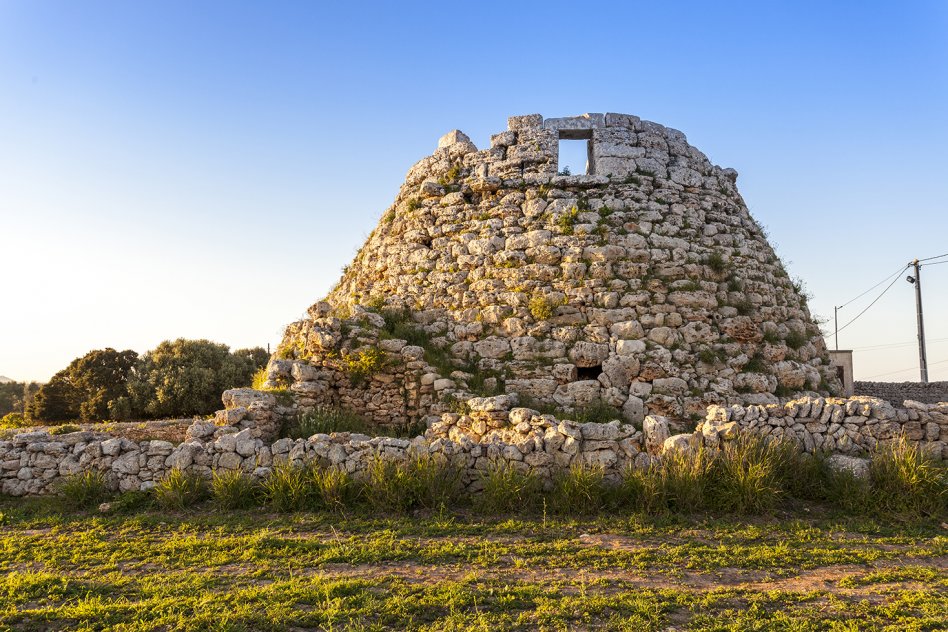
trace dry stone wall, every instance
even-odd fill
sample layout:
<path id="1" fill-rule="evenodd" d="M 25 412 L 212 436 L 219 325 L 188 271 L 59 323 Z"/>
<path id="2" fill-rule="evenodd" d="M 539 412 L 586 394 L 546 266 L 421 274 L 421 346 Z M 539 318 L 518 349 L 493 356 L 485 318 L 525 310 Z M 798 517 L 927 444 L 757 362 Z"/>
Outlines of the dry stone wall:
<path id="1" fill-rule="evenodd" d="M 855 381 L 854 390 L 857 395 L 864 395 L 884 399 L 897 406 L 901 405 L 904 401 L 909 400 L 930 404 L 948 401 L 948 382 L 932 382 L 925 384 L 918 382 L 885 382 Z"/>
<path id="2" fill-rule="evenodd" d="M 678 131 L 630 115 L 590 114 L 577 117 L 544 120 L 539 114 L 510 118 L 507 131 L 492 136 L 490 148 L 480 150 L 459 130 L 443 136 L 435 152 L 411 168 L 395 200 L 324 303 L 315 304 L 307 318 L 289 327 L 277 357 L 308 362 L 321 371 L 338 362 L 338 354 L 374 344 L 372 336 L 337 335 L 333 318 L 345 325 L 354 313 L 403 311 L 458 368 L 497 380 L 504 392 L 521 394 L 570 411 L 599 399 L 622 410 L 626 422 L 641 423 L 648 413 L 694 424 L 702 418 L 708 405 L 765 404 L 800 395 L 829 395 L 841 388 L 799 285 L 791 280 L 736 190 L 736 171 L 715 166 Z M 365 407 L 380 423 L 391 414 L 409 420 L 439 413 L 440 397 L 420 381 L 428 369 L 391 365 L 374 380 L 354 386 L 335 374 L 308 381 L 329 385 L 310 398 L 373 403 Z M 586 139 L 591 160 L 589 175 L 557 175 L 558 142 L 564 138 Z M 459 391 L 466 390 L 447 370 L 434 379 L 454 380 Z"/>
<path id="3" fill-rule="evenodd" d="M 930 405 L 913 402 L 898 410 L 883 400 L 861 397 L 846 399 L 805 398 L 781 405 L 710 407 L 706 418 L 693 433 L 673 435 L 667 417 L 646 416 L 641 430 L 618 419 L 607 423 L 578 423 L 517 406 L 516 395 L 469 399 L 466 414 L 446 413 L 422 435 L 409 440 L 350 433 L 320 434 L 304 439 L 265 440 L 246 414 L 232 414 L 239 426 L 219 425 L 233 411 L 254 403 L 256 416 L 264 420 L 280 406 L 264 396 L 242 390 L 225 398 L 232 405 L 213 421 L 195 421 L 180 445 L 161 440 L 137 441 L 86 431 L 55 436 L 45 431 L 24 432 L 0 443 L 0 494 L 19 496 L 56 493 L 65 477 L 84 471 L 102 471 L 113 488 L 123 491 L 148 490 L 174 468 L 210 477 L 214 470 L 238 470 L 257 478 L 266 477 L 277 463 L 289 462 L 294 464 L 317 463 L 360 476 L 374 458 L 405 459 L 417 454 L 447 459 L 463 471 L 462 481 L 468 494 L 481 490 L 483 471 L 501 463 L 524 471 L 531 470 L 549 484 L 554 474 L 577 464 L 602 467 L 608 478 L 616 479 L 627 467 L 646 468 L 656 463 L 668 450 L 689 451 L 702 444 L 712 449 L 747 432 L 791 439 L 810 452 L 822 450 L 838 455 L 858 455 L 902 436 L 939 458 L 948 459 L 948 403 Z"/>
<path id="4" fill-rule="evenodd" d="M 809 453 L 820 452 L 851 455 L 869 452 L 883 444 L 904 438 L 909 441 L 923 446 L 926 451 L 940 459 L 948 459 L 948 402 L 929 404 L 906 400 L 903 408 L 897 408 L 886 400 L 863 396 L 856 396 L 848 399 L 830 398 L 804 398 L 789 401 L 781 405 L 715 406 L 709 407 L 706 419 L 698 428 L 696 432 L 708 447 L 717 447 L 722 440 L 729 440 L 744 432 L 793 440 Z"/>

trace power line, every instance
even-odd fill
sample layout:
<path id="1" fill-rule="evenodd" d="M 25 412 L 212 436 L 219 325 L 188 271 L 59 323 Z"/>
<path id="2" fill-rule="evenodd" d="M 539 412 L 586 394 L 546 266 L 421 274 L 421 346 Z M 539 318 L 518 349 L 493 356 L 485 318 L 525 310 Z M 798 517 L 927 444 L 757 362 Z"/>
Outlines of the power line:
<path id="1" fill-rule="evenodd" d="M 882 350 L 912 345 L 916 345 L 918 341 L 907 341 L 909 342 L 891 343 L 861 347 L 854 347 L 852 351 L 873 351 Z M 932 343 L 948 341 L 948 338 L 929 340 L 927 342 Z"/>
<path id="2" fill-rule="evenodd" d="M 898 271 L 888 286 L 865 308 L 850 321 L 837 329 L 836 330 L 836 334 L 855 322 L 859 318 L 889 291 L 898 279 L 898 275 L 908 267 L 908 264 Z"/>
<path id="3" fill-rule="evenodd" d="M 892 278 L 892 277 L 900 274 L 908 267 L 908 263 L 906 265 L 900 268 L 894 273 L 889 275 L 882 280 L 859 295 L 852 299 L 841 305 L 837 306 L 840 309 L 846 306 L 862 297 Z"/>
<path id="4" fill-rule="evenodd" d="M 948 260 L 944 260 L 946 261 L 938 261 L 938 262 L 923 264 L 925 265 L 921 267 L 927 267 L 933 265 L 938 265 L 948 263 Z"/>
<path id="5" fill-rule="evenodd" d="M 943 258 L 944 257 L 948 257 L 948 253 L 932 257 L 917 260 L 920 262 L 927 261 L 935 259 Z"/>
<path id="6" fill-rule="evenodd" d="M 918 368 L 917 366 L 913 366 L 908 368 L 895 371 L 890 371 L 885 373 L 879 374 L 862 379 L 865 380 L 869 380 L 873 379 L 877 377 L 881 377 L 889 375 L 893 375 L 905 372 L 917 370 Z M 928 364 L 931 366 L 938 365 L 948 363 L 948 360 L 944 360 Z"/>

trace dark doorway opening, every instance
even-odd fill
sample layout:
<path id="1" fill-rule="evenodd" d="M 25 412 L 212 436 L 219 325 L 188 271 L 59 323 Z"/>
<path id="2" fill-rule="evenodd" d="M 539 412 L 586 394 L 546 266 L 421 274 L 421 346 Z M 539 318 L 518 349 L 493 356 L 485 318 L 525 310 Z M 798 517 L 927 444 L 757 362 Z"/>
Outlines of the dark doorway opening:
<path id="1" fill-rule="evenodd" d="M 602 365 L 594 365 L 596 366 L 584 367 L 577 367 L 577 380 L 597 380 L 602 373 Z"/>

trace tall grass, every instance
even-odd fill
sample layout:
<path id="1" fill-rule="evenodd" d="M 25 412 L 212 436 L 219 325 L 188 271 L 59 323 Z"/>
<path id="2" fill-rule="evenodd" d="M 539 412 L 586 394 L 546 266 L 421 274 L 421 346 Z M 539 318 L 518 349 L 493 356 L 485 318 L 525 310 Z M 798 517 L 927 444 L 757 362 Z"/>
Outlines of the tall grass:
<path id="1" fill-rule="evenodd" d="M 296 422 L 288 426 L 283 434 L 287 437 L 297 439 L 301 438 L 305 439 L 317 434 L 329 434 L 339 432 L 357 432 L 362 433 L 370 430 L 370 425 L 365 418 L 351 411 L 331 406 L 318 406 L 313 410 L 300 416 Z"/>
<path id="2" fill-rule="evenodd" d="M 553 512 L 561 514 L 573 514 L 586 515 L 598 512 L 605 508 L 611 495 L 612 487 L 606 483 L 604 467 L 574 463 L 569 469 L 557 472 L 553 478 L 553 484 L 549 496 L 549 505 Z"/>
<path id="3" fill-rule="evenodd" d="M 475 503 L 482 512 L 497 513 L 510 513 L 516 511 L 532 510 L 537 508 L 540 502 L 540 492 L 542 488 L 540 480 L 535 473 L 530 470 L 521 470 L 509 462 L 500 462 L 491 465 L 482 475 L 482 490 Z"/>
<path id="4" fill-rule="evenodd" d="M 259 487 L 255 480 L 240 470 L 218 470 L 213 473 L 211 484 L 211 494 L 214 504 L 220 509 L 228 510 L 241 509 L 248 509 L 257 505 L 259 500 Z"/>
<path id="5" fill-rule="evenodd" d="M 372 508 L 396 512 L 405 512 L 415 509 L 431 509 L 456 503 L 460 497 L 461 471 L 441 458 L 426 455 L 414 457 L 404 460 L 395 460 L 377 457 L 369 462 L 363 481 L 364 497 Z"/>
<path id="6" fill-rule="evenodd" d="M 96 506 L 108 499 L 111 494 L 104 473 L 97 470 L 90 470 L 74 474 L 64 479 L 59 488 L 60 493 L 65 504 L 69 507 L 75 509 L 88 509 Z"/>
<path id="7" fill-rule="evenodd" d="M 310 486 L 308 468 L 288 462 L 284 462 L 273 467 L 270 474 L 262 481 L 261 488 L 264 501 L 269 507 L 278 512 L 289 512 L 301 510 L 305 507 L 310 496 Z"/>
<path id="8" fill-rule="evenodd" d="M 346 471 L 335 468 L 328 468 L 312 467 L 308 472 L 308 482 L 311 486 L 310 506 L 315 509 L 341 510 L 355 506 L 359 502 L 361 491 L 355 480 Z"/>
<path id="9" fill-rule="evenodd" d="M 911 518 L 941 515 L 948 509 L 948 467 L 922 451 L 920 447 L 902 439 L 878 449 L 871 460 L 869 470 L 872 505 L 876 512 Z"/>
<path id="10" fill-rule="evenodd" d="M 793 457 L 794 447 L 783 441 L 769 440 L 759 435 L 744 434 L 734 441 L 727 442 L 713 460 L 710 470 L 712 478 L 711 495 L 710 501 L 714 508 L 725 511 L 741 513 L 759 513 L 772 510 L 788 493 L 790 469 L 789 465 L 796 461 Z"/>
<path id="11" fill-rule="evenodd" d="M 153 490 L 155 500 L 161 508 L 168 510 L 184 510 L 204 500 L 208 494 L 207 483 L 199 475 L 193 472 L 184 471 L 178 468 L 173 468 L 168 474 L 157 483 Z"/>

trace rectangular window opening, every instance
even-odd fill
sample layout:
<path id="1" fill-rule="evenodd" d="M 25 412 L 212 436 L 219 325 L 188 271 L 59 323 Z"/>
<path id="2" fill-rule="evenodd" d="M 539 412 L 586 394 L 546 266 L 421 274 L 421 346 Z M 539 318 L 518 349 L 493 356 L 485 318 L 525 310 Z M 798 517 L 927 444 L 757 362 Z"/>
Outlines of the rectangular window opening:
<path id="1" fill-rule="evenodd" d="M 557 172 L 561 175 L 581 175 L 594 174 L 595 170 L 593 165 L 592 146 L 592 129 L 579 129 L 577 130 L 560 130 L 559 135 Z"/>
<path id="2" fill-rule="evenodd" d="M 588 146 L 589 142 L 585 140 L 565 140 L 561 139 L 559 143 L 557 171 L 559 175 L 583 175 L 588 173 Z"/>

